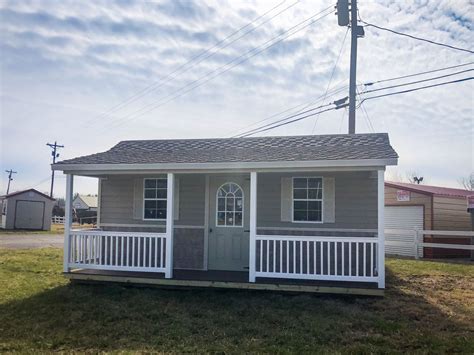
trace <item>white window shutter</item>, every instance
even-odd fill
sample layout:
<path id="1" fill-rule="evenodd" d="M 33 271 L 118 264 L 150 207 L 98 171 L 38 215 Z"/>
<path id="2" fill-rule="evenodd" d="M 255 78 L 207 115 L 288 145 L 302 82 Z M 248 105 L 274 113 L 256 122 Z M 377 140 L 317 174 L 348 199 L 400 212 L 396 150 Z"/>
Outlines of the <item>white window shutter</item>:
<path id="1" fill-rule="evenodd" d="M 174 220 L 179 220 L 179 195 L 180 189 L 179 178 L 175 177 L 174 180 L 174 210 Z"/>
<path id="2" fill-rule="evenodd" d="M 335 178 L 331 177 L 324 177 L 323 180 L 323 223 L 335 223 Z"/>
<path id="3" fill-rule="evenodd" d="M 143 193 L 144 195 L 143 186 L 143 179 L 141 178 L 135 178 L 133 184 L 134 182 L 133 195 L 133 219 L 142 220 L 143 218 L 143 211 L 144 207 L 143 202 Z"/>
<path id="4" fill-rule="evenodd" d="M 292 217 L 291 215 L 292 211 L 292 177 L 282 177 L 281 180 L 281 221 L 292 222 Z"/>

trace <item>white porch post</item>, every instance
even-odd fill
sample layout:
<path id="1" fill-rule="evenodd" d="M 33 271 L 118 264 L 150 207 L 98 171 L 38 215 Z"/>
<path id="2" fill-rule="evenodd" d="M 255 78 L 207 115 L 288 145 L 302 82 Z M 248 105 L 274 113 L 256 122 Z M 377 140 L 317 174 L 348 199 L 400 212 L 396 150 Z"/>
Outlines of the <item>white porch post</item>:
<path id="1" fill-rule="evenodd" d="M 173 250 L 174 228 L 174 214 L 173 216 L 174 208 L 174 173 L 167 173 L 167 202 L 166 225 L 166 253 L 165 278 L 173 278 Z"/>
<path id="2" fill-rule="evenodd" d="M 257 172 L 251 172 L 250 175 L 250 224 L 249 247 L 249 282 L 255 282 L 256 278 L 255 274 L 256 272 L 256 245 L 257 223 Z"/>
<path id="3" fill-rule="evenodd" d="M 74 175 L 70 174 L 66 174 L 66 184 L 65 207 L 64 234 L 64 249 L 63 272 L 69 272 L 69 266 L 68 266 L 70 258 L 70 230 L 72 226 L 72 209 L 73 191 L 73 187 Z"/>
<path id="4" fill-rule="evenodd" d="M 381 170 L 378 170 L 378 208 L 378 268 L 378 288 L 385 288 L 385 251 L 384 220 L 384 177 L 385 169 Z"/>

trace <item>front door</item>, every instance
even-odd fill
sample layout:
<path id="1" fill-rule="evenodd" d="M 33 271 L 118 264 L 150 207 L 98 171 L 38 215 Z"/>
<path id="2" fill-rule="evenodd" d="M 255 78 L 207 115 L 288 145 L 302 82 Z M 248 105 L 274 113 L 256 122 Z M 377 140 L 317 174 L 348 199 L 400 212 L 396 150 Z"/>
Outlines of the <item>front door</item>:
<path id="1" fill-rule="evenodd" d="M 244 271 L 248 270 L 249 259 L 249 179 L 247 176 L 210 177 L 209 200 L 209 231 L 208 268 L 211 270 L 221 270 Z"/>

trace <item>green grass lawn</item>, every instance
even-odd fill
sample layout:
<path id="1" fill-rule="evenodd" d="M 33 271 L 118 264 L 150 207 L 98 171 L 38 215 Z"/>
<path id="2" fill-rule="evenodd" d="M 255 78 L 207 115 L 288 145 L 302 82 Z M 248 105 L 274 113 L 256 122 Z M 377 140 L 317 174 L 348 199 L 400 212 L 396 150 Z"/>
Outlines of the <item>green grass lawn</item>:
<path id="1" fill-rule="evenodd" d="M 0 249 L 0 352 L 120 352 L 221 352 L 240 353 L 244 352 L 289 353 L 338 352 L 367 353 L 371 352 L 474 353 L 474 265 L 394 259 L 387 259 L 387 289 L 385 298 L 358 297 L 223 290 L 169 290 L 154 288 L 127 287 L 116 285 L 91 285 L 69 284 L 61 275 L 61 251 L 56 249 L 12 250 Z"/>

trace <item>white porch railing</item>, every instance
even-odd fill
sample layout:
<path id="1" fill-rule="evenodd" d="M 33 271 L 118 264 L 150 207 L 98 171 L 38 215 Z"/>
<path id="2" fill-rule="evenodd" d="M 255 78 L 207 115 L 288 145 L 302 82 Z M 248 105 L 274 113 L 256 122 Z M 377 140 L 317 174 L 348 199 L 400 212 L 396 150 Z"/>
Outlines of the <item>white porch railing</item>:
<path id="1" fill-rule="evenodd" d="M 346 281 L 375 282 L 379 281 L 378 266 L 378 239 L 374 237 L 341 237 L 307 236 L 256 235 L 256 277 L 262 277 L 317 280 Z"/>
<path id="2" fill-rule="evenodd" d="M 166 233 L 109 232 L 103 231 L 79 230 L 71 230 L 69 233 L 69 253 L 68 268 L 79 268 L 109 270 L 133 271 L 156 272 L 165 272 L 166 264 L 166 243 L 168 238 Z"/>

